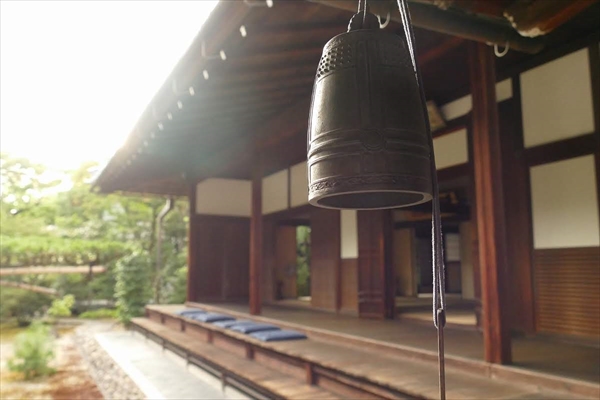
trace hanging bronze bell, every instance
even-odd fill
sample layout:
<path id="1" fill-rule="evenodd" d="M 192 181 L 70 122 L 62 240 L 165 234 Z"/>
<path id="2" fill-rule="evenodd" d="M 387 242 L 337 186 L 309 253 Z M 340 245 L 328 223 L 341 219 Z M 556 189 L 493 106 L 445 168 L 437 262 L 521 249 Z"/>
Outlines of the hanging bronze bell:
<path id="1" fill-rule="evenodd" d="M 347 32 L 334 37 L 325 45 L 316 75 L 308 127 L 308 165 L 309 203 L 315 206 L 338 209 L 378 209 L 402 207 L 419 204 L 431 200 L 432 192 L 429 139 L 425 119 L 427 115 L 422 106 L 419 88 L 405 38 L 382 30 L 375 15 L 361 12 L 353 17 Z"/>

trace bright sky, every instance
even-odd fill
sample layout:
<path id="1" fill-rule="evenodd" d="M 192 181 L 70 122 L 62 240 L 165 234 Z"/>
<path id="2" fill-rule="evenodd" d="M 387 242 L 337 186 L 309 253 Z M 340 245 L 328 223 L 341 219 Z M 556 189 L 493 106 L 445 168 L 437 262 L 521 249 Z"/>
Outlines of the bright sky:
<path id="1" fill-rule="evenodd" d="M 212 1 L 68 1 L 62 2 L 0 1 L 0 149 L 16 156 L 22 156 L 56 169 L 77 168 L 82 162 L 90 160 L 105 163 L 121 145 L 143 111 L 192 41 L 216 3 Z"/>

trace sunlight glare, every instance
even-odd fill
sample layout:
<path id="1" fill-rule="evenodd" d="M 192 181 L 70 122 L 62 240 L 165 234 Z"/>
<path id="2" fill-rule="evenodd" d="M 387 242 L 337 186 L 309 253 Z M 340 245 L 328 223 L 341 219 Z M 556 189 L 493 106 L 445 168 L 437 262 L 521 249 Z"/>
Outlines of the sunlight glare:
<path id="1" fill-rule="evenodd" d="M 191 43 L 217 2 L 209 1 L 49 2 L 4 2 L 0 3 L 1 97 L 0 139 L 2 151 L 14 155 L 22 156 L 55 168 L 76 168 L 84 161 L 93 160 L 104 164 L 124 142 L 145 108 Z"/>

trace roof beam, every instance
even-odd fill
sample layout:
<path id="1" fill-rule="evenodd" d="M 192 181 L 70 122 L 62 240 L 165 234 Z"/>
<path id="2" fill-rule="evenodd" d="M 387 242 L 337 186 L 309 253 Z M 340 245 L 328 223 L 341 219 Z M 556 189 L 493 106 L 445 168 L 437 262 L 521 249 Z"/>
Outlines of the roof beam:
<path id="1" fill-rule="evenodd" d="M 418 27 L 441 33 L 479 42 L 496 44 L 503 47 L 508 44 L 512 50 L 534 54 L 539 52 L 545 47 L 542 40 L 522 37 L 507 24 L 503 24 L 464 13 L 447 10 L 443 10 L 431 5 L 410 2 L 409 7 L 413 24 Z M 394 0 L 369 2 L 371 11 L 376 14 L 385 15 L 390 11 L 392 20 L 401 23 L 401 18 Z M 308 0 L 310 1 L 345 10 L 356 12 L 356 2 L 333 0 Z"/>
<path id="2" fill-rule="evenodd" d="M 504 15 L 511 22 L 513 26 L 522 36 L 529 37 L 534 37 L 546 34 L 563 24 L 587 8 L 598 2 L 598 0 L 536 0 L 532 1 L 517 1 L 505 10 Z"/>
<path id="3" fill-rule="evenodd" d="M 464 43 L 464 39 L 457 37 L 449 37 L 437 46 L 427 50 L 423 53 L 417 55 L 417 59 L 420 66 L 422 66 L 432 61 L 441 57 L 459 46 Z"/>

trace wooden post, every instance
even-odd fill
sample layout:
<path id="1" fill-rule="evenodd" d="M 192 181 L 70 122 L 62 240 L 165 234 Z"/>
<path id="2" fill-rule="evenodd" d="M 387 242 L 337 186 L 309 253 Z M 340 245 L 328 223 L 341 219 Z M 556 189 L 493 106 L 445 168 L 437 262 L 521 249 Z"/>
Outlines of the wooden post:
<path id="1" fill-rule="evenodd" d="M 189 205 L 189 215 L 188 238 L 188 255 L 187 292 L 186 297 L 187 301 L 198 301 L 197 295 L 198 295 L 196 288 L 197 278 L 197 267 L 198 269 L 196 247 L 198 236 L 196 218 L 196 184 L 190 185 L 188 197 Z"/>
<path id="2" fill-rule="evenodd" d="M 511 284 L 508 288 L 511 301 L 511 315 L 510 326 L 513 331 L 518 330 L 527 334 L 535 334 L 535 321 L 532 256 L 533 242 L 529 171 L 524 154 L 522 111 L 519 75 L 512 78 L 513 99 L 498 104 L 500 137 L 501 137 L 504 182 L 510 190 L 505 191 L 506 232 L 510 232 L 506 240 L 508 263 L 508 268 Z"/>
<path id="3" fill-rule="evenodd" d="M 394 298 L 395 288 L 393 264 L 391 257 L 392 215 L 390 210 L 372 210 L 368 211 L 360 210 L 357 214 L 358 238 L 358 276 L 359 280 L 358 291 L 358 309 L 360 317 L 384 319 L 394 319 L 395 303 Z"/>
<path id="4" fill-rule="evenodd" d="M 470 215 L 470 241 L 469 245 L 471 249 L 473 271 L 474 301 L 475 301 L 474 308 L 477 329 L 482 331 L 482 315 L 481 292 L 481 284 L 480 265 L 477 224 L 477 204 L 474 184 L 471 184 L 468 189 L 468 194 L 471 206 Z M 473 128 L 471 120 L 468 126 L 468 137 L 469 171 L 471 182 L 475 182 L 473 140 Z"/>
<path id="5" fill-rule="evenodd" d="M 469 60 L 470 78 L 473 101 L 472 121 L 473 133 L 473 146 L 476 205 L 481 284 L 484 349 L 485 360 L 489 362 L 507 364 L 511 362 L 511 348 L 510 333 L 506 317 L 507 305 L 504 300 L 507 293 L 506 235 L 502 181 L 502 170 L 498 116 L 495 87 L 495 61 L 492 48 L 484 44 L 474 42 L 469 49 Z"/>
<path id="6" fill-rule="evenodd" d="M 263 234 L 262 219 L 262 168 L 259 160 L 254 166 L 252 182 L 250 233 L 250 247 L 249 300 L 249 310 L 251 315 L 259 315 L 261 312 L 261 273 L 263 261 L 262 252 L 263 241 L 262 238 Z"/>
<path id="7" fill-rule="evenodd" d="M 592 95 L 594 119 L 595 133 L 597 141 L 600 142 L 600 50 L 596 42 L 588 47 L 591 78 L 592 86 Z M 595 157 L 597 193 L 599 213 L 600 216 L 600 146 L 596 146 Z"/>

